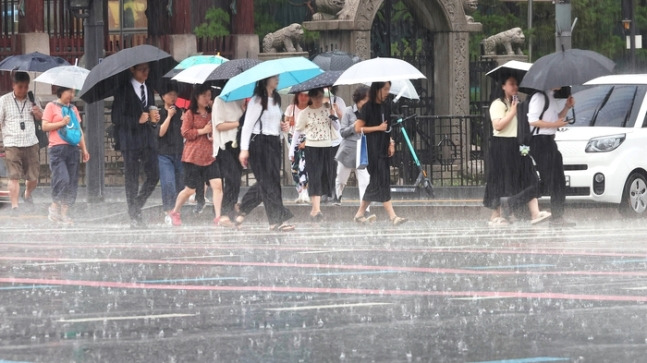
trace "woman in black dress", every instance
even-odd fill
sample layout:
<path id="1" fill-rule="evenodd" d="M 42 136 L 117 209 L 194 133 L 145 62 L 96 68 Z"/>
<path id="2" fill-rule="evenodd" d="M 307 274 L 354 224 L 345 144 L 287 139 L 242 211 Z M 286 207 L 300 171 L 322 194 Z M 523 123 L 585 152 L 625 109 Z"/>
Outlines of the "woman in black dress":
<path id="1" fill-rule="evenodd" d="M 484 206 L 493 210 L 489 223 L 491 226 L 504 225 L 508 224 L 513 210 L 524 204 L 528 205 L 533 225 L 549 218 L 551 213 L 539 210 L 537 198 L 538 190 L 537 191 L 538 180 L 528 150 L 521 150 L 518 141 L 517 104 L 518 82 L 515 77 L 509 76 L 502 83 L 503 96 L 494 100 L 489 108 L 493 131 L 489 147 L 488 160 L 488 169 L 484 199 Z"/>
<path id="2" fill-rule="evenodd" d="M 369 162 L 367 168 L 370 176 L 370 180 L 354 220 L 359 223 L 374 222 L 376 215 L 365 216 L 366 210 L 372 201 L 382 202 L 392 224 L 399 225 L 407 221 L 407 219 L 397 216 L 392 205 L 390 191 L 390 172 L 389 159 L 395 153 L 395 144 L 387 132 L 390 128 L 388 124 L 384 106 L 389 94 L 391 82 L 373 82 L 369 91 L 369 100 L 359 112 L 355 127 L 356 134 L 362 133 L 366 135 Z"/>

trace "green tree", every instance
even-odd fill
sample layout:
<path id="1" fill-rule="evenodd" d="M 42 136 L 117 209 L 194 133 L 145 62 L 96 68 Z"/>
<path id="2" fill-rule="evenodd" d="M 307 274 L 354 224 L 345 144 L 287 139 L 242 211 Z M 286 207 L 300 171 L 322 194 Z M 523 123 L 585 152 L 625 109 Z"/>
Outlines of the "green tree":
<path id="1" fill-rule="evenodd" d="M 196 27 L 194 31 L 197 37 L 213 38 L 218 37 L 225 36 L 230 34 L 229 28 L 230 20 L 230 15 L 222 9 L 218 7 L 212 7 L 206 11 L 205 22 Z"/>

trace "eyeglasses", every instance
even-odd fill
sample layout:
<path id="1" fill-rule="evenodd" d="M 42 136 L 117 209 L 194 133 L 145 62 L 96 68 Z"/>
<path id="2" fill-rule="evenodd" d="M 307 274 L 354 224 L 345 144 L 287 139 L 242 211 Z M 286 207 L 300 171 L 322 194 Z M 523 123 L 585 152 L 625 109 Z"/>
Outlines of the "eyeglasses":
<path id="1" fill-rule="evenodd" d="M 20 122 L 20 127 L 23 132 L 25 129 L 25 122 L 23 121 Z"/>

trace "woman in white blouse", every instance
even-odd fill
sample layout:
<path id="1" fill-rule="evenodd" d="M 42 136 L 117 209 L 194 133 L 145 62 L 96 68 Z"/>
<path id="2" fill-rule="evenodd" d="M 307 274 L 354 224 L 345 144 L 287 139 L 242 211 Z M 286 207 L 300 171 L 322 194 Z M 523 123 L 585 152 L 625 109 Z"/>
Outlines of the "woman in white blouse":
<path id="1" fill-rule="evenodd" d="M 280 179 L 281 159 L 281 133 L 288 130 L 290 124 L 281 121 L 282 115 L 280 100 L 280 96 L 276 90 L 278 83 L 278 75 L 257 82 L 253 97 L 249 101 L 241 134 L 241 140 L 239 160 L 244 168 L 250 166 L 257 181 L 243 197 L 240 208 L 240 213 L 236 218 L 236 225 L 242 224 L 246 215 L 262 202 L 264 206 L 271 230 L 286 232 L 294 230 L 295 226 L 286 222 L 294 216 L 283 204 Z"/>

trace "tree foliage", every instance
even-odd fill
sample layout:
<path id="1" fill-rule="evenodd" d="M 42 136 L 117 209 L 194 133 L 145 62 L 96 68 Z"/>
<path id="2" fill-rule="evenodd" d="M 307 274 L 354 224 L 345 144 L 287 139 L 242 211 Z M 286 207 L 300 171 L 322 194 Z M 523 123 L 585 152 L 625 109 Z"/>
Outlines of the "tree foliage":
<path id="1" fill-rule="evenodd" d="M 214 38 L 229 35 L 230 16 L 224 9 L 217 7 L 212 7 L 207 10 L 205 17 L 205 22 L 196 27 L 194 31 L 197 37 Z"/>

